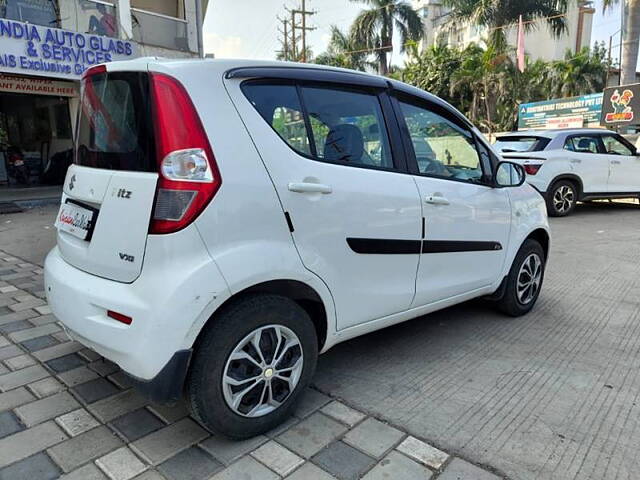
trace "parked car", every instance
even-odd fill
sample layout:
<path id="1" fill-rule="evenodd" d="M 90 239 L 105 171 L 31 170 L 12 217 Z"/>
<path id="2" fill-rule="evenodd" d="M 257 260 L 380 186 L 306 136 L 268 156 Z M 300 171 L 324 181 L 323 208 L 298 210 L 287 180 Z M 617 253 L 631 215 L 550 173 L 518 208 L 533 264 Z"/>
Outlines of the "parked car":
<path id="1" fill-rule="evenodd" d="M 287 418 L 312 377 L 318 355 L 340 342 L 477 297 L 489 296 L 506 315 L 525 315 L 534 305 L 540 292 L 549 248 L 549 231 L 543 199 L 528 185 L 521 166 L 501 161 L 472 124 L 448 104 L 424 91 L 378 76 L 325 67 L 274 62 L 161 60 L 148 58 L 93 67 L 84 75 L 74 164 L 68 170 L 57 222 L 57 245 L 46 258 L 45 287 L 52 310 L 74 338 L 121 366 L 154 401 L 171 402 L 185 394 L 194 416 L 208 429 L 238 439 L 266 432 Z M 426 161 L 422 171 L 416 159 L 415 137 Z"/>
<path id="2" fill-rule="evenodd" d="M 619 134 L 603 129 L 563 129 L 558 130 L 515 132 L 499 136 L 494 146 L 502 155 L 504 159 L 520 163 L 526 169 L 527 181 L 543 195 L 546 200 L 549 216 L 567 216 L 573 211 L 578 201 L 619 198 L 640 197 L 640 158 L 634 146 Z"/>

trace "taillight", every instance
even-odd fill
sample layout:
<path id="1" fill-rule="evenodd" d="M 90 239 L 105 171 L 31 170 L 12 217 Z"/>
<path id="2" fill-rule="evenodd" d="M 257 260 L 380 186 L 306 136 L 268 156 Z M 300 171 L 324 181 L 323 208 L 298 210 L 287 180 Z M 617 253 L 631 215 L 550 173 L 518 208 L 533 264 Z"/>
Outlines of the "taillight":
<path id="1" fill-rule="evenodd" d="M 189 225 L 207 206 L 221 185 L 221 179 L 210 144 L 196 110 L 186 90 L 175 78 L 160 73 L 151 73 L 152 114 L 154 122 L 159 179 L 150 227 L 150 233 L 159 234 L 175 232 Z"/>
<path id="2" fill-rule="evenodd" d="M 525 172 L 529 175 L 535 175 L 538 171 L 542 165 L 540 164 L 523 164 Z"/>

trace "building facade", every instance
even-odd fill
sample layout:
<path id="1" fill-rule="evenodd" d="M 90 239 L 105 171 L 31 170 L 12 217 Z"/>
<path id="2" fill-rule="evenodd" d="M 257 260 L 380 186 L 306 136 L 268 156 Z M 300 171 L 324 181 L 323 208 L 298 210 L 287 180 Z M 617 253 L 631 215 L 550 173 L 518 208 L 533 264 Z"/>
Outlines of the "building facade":
<path id="1" fill-rule="evenodd" d="M 552 36 L 544 20 L 536 21 L 536 28 L 525 34 L 525 52 L 531 59 L 558 60 L 563 58 L 567 49 L 574 52 L 590 45 L 593 17 L 595 10 L 592 6 L 592 2 L 570 2 L 567 13 L 567 33 L 558 38 Z M 446 44 L 453 47 L 463 48 L 472 43 L 482 45 L 489 33 L 486 28 L 468 23 L 451 22 L 450 9 L 444 6 L 442 0 L 413 0 L 413 6 L 420 14 L 423 19 L 425 34 L 422 44 L 423 48 L 438 43 Z M 517 40 L 517 25 L 506 29 L 506 35 L 508 43 L 515 48 Z"/>
<path id="2" fill-rule="evenodd" d="M 72 156 L 73 134 L 79 100 L 79 81 L 84 70 L 95 64 L 147 56 L 180 57 L 197 57 L 202 55 L 202 21 L 207 5 L 205 0 L 0 0 L 0 197 L 3 187 L 26 186 L 61 183 Z"/>

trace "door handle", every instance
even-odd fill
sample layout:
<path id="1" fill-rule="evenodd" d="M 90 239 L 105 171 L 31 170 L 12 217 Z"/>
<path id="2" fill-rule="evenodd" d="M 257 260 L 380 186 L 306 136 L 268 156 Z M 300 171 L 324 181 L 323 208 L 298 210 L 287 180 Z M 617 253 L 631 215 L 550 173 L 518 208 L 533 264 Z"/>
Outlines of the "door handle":
<path id="1" fill-rule="evenodd" d="M 302 182 L 298 183 L 288 183 L 288 189 L 293 192 L 300 193 L 316 193 L 329 194 L 333 192 L 331 186 L 323 184 L 306 182 Z"/>
<path id="2" fill-rule="evenodd" d="M 449 205 L 450 203 L 446 198 L 440 195 L 431 195 L 426 197 L 425 197 L 424 201 L 428 204 L 439 205 Z"/>
<path id="3" fill-rule="evenodd" d="M 621 161 L 617 160 L 611 160 L 611 163 L 614 164 L 621 164 Z"/>

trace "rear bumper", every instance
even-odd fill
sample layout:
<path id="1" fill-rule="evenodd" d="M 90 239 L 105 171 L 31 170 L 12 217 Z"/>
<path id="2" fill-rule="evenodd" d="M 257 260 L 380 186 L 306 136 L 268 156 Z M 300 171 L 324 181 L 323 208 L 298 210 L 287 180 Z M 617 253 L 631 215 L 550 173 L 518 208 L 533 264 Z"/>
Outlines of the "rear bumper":
<path id="1" fill-rule="evenodd" d="M 129 375 L 134 385 L 146 398 L 155 403 L 164 404 L 172 404 L 176 402 L 181 398 L 186 377 L 192 353 L 191 349 L 177 351 L 169 361 L 157 375 L 152 380 L 143 380 Z"/>
<path id="2" fill-rule="evenodd" d="M 131 284 L 122 283 L 95 276 L 75 268 L 63 259 L 57 246 L 50 252 L 45 261 L 45 289 L 51 310 L 74 338 L 120 366 L 125 372 L 141 382 L 167 383 L 166 379 L 156 378 L 163 371 L 172 371 L 175 376 L 178 369 L 170 364 L 176 353 L 190 350 L 197 334 L 215 309 L 228 295 L 228 288 L 217 267 L 203 247 L 195 229 L 188 228 L 175 235 L 149 237 L 145 257 L 145 266 L 139 278 Z M 107 317 L 107 309 L 132 317 L 133 321 L 129 326 Z M 183 381 L 188 363 L 182 360 L 178 363 L 185 366 L 185 373 L 180 375 Z"/>

